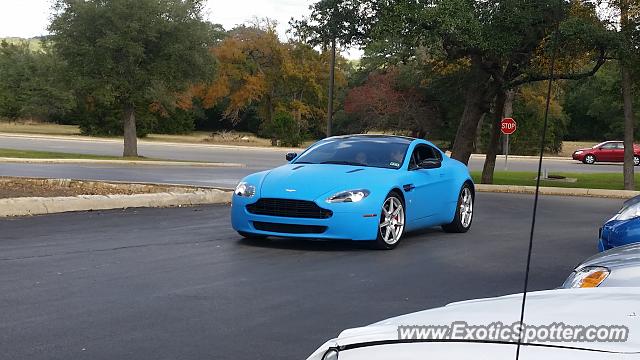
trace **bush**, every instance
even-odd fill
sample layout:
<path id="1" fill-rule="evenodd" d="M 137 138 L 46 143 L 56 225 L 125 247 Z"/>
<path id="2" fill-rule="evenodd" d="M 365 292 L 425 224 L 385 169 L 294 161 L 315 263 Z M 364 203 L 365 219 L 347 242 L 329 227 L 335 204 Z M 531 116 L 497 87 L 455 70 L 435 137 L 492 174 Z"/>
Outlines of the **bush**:
<path id="1" fill-rule="evenodd" d="M 265 131 L 280 142 L 280 146 L 285 146 L 298 147 L 302 142 L 302 138 L 299 127 L 292 115 L 288 112 L 282 111 L 277 111 L 274 117 L 271 124 L 269 124 L 265 127 Z"/>

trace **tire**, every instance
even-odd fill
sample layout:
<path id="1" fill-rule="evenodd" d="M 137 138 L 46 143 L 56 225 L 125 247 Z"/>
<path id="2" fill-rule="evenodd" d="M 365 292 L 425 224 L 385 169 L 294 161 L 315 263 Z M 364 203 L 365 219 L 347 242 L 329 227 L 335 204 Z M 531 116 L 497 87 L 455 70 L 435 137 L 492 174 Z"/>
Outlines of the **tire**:
<path id="1" fill-rule="evenodd" d="M 634 155 L 633 162 L 634 160 L 634 166 L 640 166 L 640 156 Z"/>
<path id="2" fill-rule="evenodd" d="M 246 239 L 251 240 L 262 240 L 267 238 L 267 236 L 250 233 L 239 231 L 237 233 Z"/>
<path id="3" fill-rule="evenodd" d="M 470 229 L 473 219 L 474 193 L 469 184 L 465 183 L 460 191 L 457 204 L 455 216 L 452 222 L 441 227 L 445 232 L 452 233 L 465 233 Z"/>
<path id="4" fill-rule="evenodd" d="M 383 204 L 382 203 L 381 213 L 375 245 L 375 248 L 387 250 L 394 249 L 398 244 L 403 236 L 406 222 L 406 214 L 403 201 L 397 193 L 391 192 L 386 198 Z"/>
<path id="5" fill-rule="evenodd" d="M 595 156 L 591 154 L 587 154 L 583 159 L 583 163 L 585 164 L 589 164 L 590 165 L 595 163 L 596 162 L 596 158 Z"/>

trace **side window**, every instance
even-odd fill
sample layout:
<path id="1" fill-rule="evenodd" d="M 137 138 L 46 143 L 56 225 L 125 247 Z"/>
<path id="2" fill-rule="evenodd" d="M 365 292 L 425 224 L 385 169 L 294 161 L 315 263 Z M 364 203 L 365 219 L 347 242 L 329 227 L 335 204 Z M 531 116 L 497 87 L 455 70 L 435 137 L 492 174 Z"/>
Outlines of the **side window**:
<path id="1" fill-rule="evenodd" d="M 442 156 L 440 152 L 432 147 L 427 145 L 418 145 L 414 150 L 411 156 L 409 167 L 410 170 L 416 169 L 421 162 L 425 160 L 442 160 Z"/>
<path id="2" fill-rule="evenodd" d="M 616 143 L 617 147 L 617 149 L 625 150 L 624 149 L 624 143 Z"/>
<path id="3" fill-rule="evenodd" d="M 603 144 L 602 149 L 611 150 L 617 148 L 616 143 L 608 143 L 604 145 Z"/>

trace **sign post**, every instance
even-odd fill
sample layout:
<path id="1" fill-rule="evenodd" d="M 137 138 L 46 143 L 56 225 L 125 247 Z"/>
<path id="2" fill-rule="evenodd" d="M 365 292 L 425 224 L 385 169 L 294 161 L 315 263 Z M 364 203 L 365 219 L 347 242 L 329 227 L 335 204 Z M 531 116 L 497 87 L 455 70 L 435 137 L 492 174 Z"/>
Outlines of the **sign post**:
<path id="1" fill-rule="evenodd" d="M 506 136 L 505 153 L 505 170 L 509 169 L 508 168 L 509 141 L 509 136 L 515 132 L 517 128 L 517 124 L 515 120 L 511 118 L 504 118 L 501 122 L 501 132 Z"/>

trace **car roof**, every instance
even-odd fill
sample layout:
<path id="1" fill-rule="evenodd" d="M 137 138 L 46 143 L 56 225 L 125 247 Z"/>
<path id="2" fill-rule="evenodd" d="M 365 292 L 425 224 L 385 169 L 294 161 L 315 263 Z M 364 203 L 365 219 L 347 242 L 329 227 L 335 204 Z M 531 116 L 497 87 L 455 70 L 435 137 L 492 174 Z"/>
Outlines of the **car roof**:
<path id="1" fill-rule="evenodd" d="M 400 143 L 409 144 L 418 139 L 411 137 L 397 135 L 375 134 L 354 134 L 352 135 L 346 135 L 336 136 L 325 139 L 326 140 L 359 140 L 368 140 L 387 141 L 390 143 Z"/>

